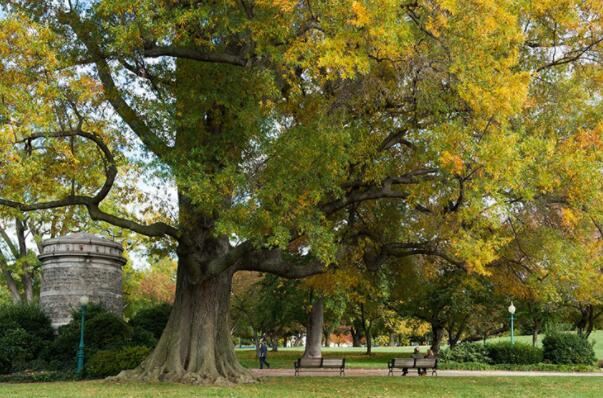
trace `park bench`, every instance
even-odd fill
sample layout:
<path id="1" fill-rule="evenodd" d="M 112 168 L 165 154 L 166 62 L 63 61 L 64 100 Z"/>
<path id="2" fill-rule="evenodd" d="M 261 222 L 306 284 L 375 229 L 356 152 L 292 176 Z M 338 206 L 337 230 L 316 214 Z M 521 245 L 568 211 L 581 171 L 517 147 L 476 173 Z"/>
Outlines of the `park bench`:
<path id="1" fill-rule="evenodd" d="M 345 358 L 299 358 L 294 362 L 295 376 L 298 376 L 302 368 L 303 369 L 312 369 L 335 370 L 339 372 L 340 377 L 345 375 Z"/>
<path id="2" fill-rule="evenodd" d="M 417 369 L 419 373 L 420 369 L 432 369 L 432 375 L 437 375 L 437 358 L 394 358 L 388 362 L 388 375 L 393 375 L 394 369 L 402 369 L 402 375 L 405 375 L 403 369 Z"/>

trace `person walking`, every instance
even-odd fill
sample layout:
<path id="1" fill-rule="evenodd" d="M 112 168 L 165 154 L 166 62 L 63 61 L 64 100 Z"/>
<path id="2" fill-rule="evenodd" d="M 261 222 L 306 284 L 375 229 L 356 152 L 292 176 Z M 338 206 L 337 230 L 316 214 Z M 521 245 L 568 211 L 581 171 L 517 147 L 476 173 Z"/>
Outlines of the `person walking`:
<path id="1" fill-rule="evenodd" d="M 267 361 L 267 356 L 268 348 L 265 340 L 263 340 L 260 346 L 259 351 L 259 355 L 260 369 L 263 369 L 265 365 L 268 368 L 270 368 L 270 364 Z"/>

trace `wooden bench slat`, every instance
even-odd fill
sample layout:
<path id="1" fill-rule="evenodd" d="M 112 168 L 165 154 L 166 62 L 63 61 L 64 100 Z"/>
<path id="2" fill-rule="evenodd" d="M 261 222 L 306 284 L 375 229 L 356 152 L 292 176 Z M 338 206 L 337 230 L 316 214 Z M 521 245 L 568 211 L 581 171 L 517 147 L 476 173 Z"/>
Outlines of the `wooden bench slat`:
<path id="1" fill-rule="evenodd" d="M 431 368 L 435 367 L 436 363 L 436 359 L 434 358 L 425 358 L 423 359 L 416 359 L 415 367 L 427 368 Z"/>
<path id="2" fill-rule="evenodd" d="M 306 368 L 313 367 L 311 368 L 317 367 L 321 367 L 322 359 L 320 358 L 301 358 L 298 363 L 299 367 Z"/>
<path id="3" fill-rule="evenodd" d="M 414 367 L 415 360 L 411 358 L 395 358 L 393 361 L 393 367 L 398 368 L 410 368 Z"/>
<path id="4" fill-rule="evenodd" d="M 298 358 L 294 363 L 295 375 L 298 375 L 301 369 L 330 369 L 339 370 L 341 376 L 345 375 L 345 358 Z"/>
<path id="5" fill-rule="evenodd" d="M 323 367 L 334 368 L 340 368 L 344 366 L 344 360 L 341 358 L 324 358 L 323 361 L 322 365 Z"/>

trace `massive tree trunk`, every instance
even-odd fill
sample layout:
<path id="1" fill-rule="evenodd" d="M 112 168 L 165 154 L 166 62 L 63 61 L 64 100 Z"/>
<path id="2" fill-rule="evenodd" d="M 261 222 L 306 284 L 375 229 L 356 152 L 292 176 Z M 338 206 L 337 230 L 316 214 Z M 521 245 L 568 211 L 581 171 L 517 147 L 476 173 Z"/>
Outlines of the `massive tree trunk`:
<path id="1" fill-rule="evenodd" d="M 321 340 L 322 340 L 324 308 L 322 297 L 319 297 L 313 302 L 311 311 L 308 318 L 306 345 L 303 356 L 306 358 L 321 358 Z"/>
<path id="2" fill-rule="evenodd" d="M 191 281 L 181 262 L 178 268 L 178 278 L 175 302 L 166 327 L 155 349 L 137 369 L 122 372 L 117 378 L 126 380 L 135 379 L 146 381 L 167 381 L 198 384 L 223 384 L 255 381 L 250 373 L 240 365 L 236 357 L 229 329 L 229 302 L 232 272 L 227 271 L 196 284 Z"/>

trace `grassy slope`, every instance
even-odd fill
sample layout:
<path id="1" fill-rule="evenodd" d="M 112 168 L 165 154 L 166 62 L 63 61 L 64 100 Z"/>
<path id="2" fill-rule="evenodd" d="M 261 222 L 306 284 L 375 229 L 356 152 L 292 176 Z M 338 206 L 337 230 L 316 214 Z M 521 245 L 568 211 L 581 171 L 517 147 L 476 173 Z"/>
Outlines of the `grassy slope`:
<path id="1" fill-rule="evenodd" d="M 204 387 L 169 384 L 119 384 L 96 381 L 63 383 L 15 384 L 0 385 L 0 395 L 4 398 L 14 397 L 77 398 L 154 397 L 212 397 L 253 398 L 257 397 L 274 398 L 343 397 L 371 397 L 375 398 L 394 397 L 540 397 L 551 398 L 562 394 L 564 398 L 575 397 L 600 397 L 603 390 L 603 378 L 596 377 L 580 378 L 525 377 L 505 378 L 500 377 L 460 378 L 429 377 L 425 378 L 376 377 L 356 378 L 292 377 L 288 378 L 269 378 L 259 384 L 230 387 Z"/>

